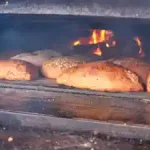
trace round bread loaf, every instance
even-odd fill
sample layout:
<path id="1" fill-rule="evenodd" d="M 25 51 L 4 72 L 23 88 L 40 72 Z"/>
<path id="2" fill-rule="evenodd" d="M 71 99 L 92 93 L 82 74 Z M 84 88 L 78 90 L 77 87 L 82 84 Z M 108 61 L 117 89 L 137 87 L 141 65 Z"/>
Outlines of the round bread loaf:
<path id="1" fill-rule="evenodd" d="M 43 63 L 41 71 L 44 76 L 48 78 L 52 78 L 56 79 L 63 71 L 67 69 L 78 65 L 79 64 L 83 64 L 91 60 L 87 57 L 79 56 L 63 56 L 61 57 L 56 57 L 49 60 Z"/>
<path id="2" fill-rule="evenodd" d="M 146 85 L 148 74 L 148 73 L 150 69 L 150 64 L 149 62 L 145 62 L 144 60 L 138 58 L 128 57 L 124 57 L 126 58 L 114 59 L 108 60 L 111 62 L 115 64 L 123 67 L 130 70 L 131 71 L 135 73 L 141 78 L 143 83 Z"/>
<path id="3" fill-rule="evenodd" d="M 94 63 L 89 63 L 76 66 L 66 70 L 57 78 L 57 83 L 66 85 L 78 88 L 96 90 L 100 91 L 119 92 L 124 92 L 139 91 L 143 91 L 143 87 L 140 81 L 138 76 L 134 73 L 128 70 L 111 63 L 107 62 L 92 62 Z"/>
<path id="4" fill-rule="evenodd" d="M 47 60 L 51 58 L 61 56 L 61 54 L 55 51 L 49 50 L 38 50 L 40 51 L 36 51 L 32 53 L 22 53 L 15 56 L 10 59 L 12 59 L 23 60 L 31 63 L 37 66 L 41 67 L 42 64 Z"/>
<path id="5" fill-rule="evenodd" d="M 13 80 L 30 80 L 37 79 L 38 77 L 39 71 L 38 67 L 37 67 L 30 63 L 20 60 L 1 60 L 0 63 L 0 79 Z"/>

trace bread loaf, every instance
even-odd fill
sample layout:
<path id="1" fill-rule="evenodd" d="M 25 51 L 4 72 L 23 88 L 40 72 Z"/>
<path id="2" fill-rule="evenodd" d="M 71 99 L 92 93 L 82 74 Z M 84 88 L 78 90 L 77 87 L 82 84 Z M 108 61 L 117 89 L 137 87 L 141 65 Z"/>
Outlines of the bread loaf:
<path id="1" fill-rule="evenodd" d="M 147 87 L 146 85 L 147 92 L 150 92 L 150 71 L 149 71 L 147 79 Z"/>
<path id="2" fill-rule="evenodd" d="M 38 73 L 39 71 L 37 67 L 32 64 L 29 63 L 24 61 L 18 60 L 1 60 L 0 63 L 0 79 L 13 80 L 30 80 L 37 79 L 38 77 Z"/>
<path id="3" fill-rule="evenodd" d="M 148 62 L 146 62 L 142 60 L 137 58 L 127 57 L 126 58 L 114 59 L 113 59 L 109 61 L 115 64 L 123 67 L 130 70 L 131 71 L 135 73 L 141 78 L 143 83 L 146 85 L 148 73 L 150 69 L 150 63 Z"/>
<path id="4" fill-rule="evenodd" d="M 122 92 L 139 91 L 143 91 L 143 87 L 140 81 L 138 76 L 132 72 L 128 70 L 118 66 L 109 62 L 92 62 L 94 63 L 89 63 L 76 66 L 66 70 L 57 78 L 57 83 L 66 85 L 78 88 L 84 89 L 88 89 L 101 91 L 118 92 Z"/>
<path id="5" fill-rule="evenodd" d="M 86 57 L 80 56 L 63 56 L 61 57 L 56 57 L 49 60 L 43 63 L 42 68 L 41 70 L 43 75 L 48 78 L 52 78 L 56 79 L 63 71 L 74 66 L 77 66 L 79 64 L 83 64 L 91 60 Z"/>
<path id="6" fill-rule="evenodd" d="M 61 54 L 55 51 L 49 50 L 38 50 L 40 51 L 36 51 L 32 53 L 22 53 L 15 56 L 10 59 L 12 59 L 23 60 L 31 63 L 37 66 L 41 66 L 45 61 L 51 58 L 61 56 Z"/>

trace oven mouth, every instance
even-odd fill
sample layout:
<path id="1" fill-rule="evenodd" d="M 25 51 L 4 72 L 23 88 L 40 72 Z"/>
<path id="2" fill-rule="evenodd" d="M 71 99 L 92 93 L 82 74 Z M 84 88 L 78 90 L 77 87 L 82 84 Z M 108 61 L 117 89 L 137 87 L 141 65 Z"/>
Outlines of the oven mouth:
<path id="1" fill-rule="evenodd" d="M 102 60 L 115 59 L 123 57 L 133 57 L 135 56 L 145 61 L 149 61 L 149 30 L 147 30 L 149 25 L 147 20 L 142 20 L 141 24 L 137 20 L 108 18 L 88 17 L 80 17 L 64 16 L 63 20 L 60 16 L 40 16 L 32 15 L 34 16 L 19 15 L 15 16 L 11 15 L 9 16 L 5 15 L 2 17 L 5 21 L 0 24 L 0 47 L 2 54 L 0 55 L 1 59 L 7 59 L 20 53 L 32 53 L 36 57 L 35 51 L 43 50 L 58 50 L 55 52 L 62 52 L 63 57 L 67 55 L 69 56 L 76 55 L 89 57 L 94 60 Z M 134 124 L 149 124 L 149 113 L 150 109 L 149 102 L 149 93 L 145 92 L 129 92 L 117 93 L 95 91 L 70 87 L 62 85 L 58 85 L 55 80 L 47 79 L 42 76 L 39 80 L 27 81 L 14 81 L 0 80 L 0 109 L 18 112 L 31 113 L 35 113 L 45 115 L 50 115 L 54 117 L 68 118 L 71 119 L 80 119 L 78 118 L 102 121 L 114 122 L 121 121 L 121 123 Z M 109 49 L 114 50 L 117 49 L 117 52 L 111 54 Z M 102 42 L 100 39 L 101 37 L 106 37 Z M 116 48 L 116 44 L 120 43 L 118 49 Z M 94 52 L 99 48 L 98 54 Z M 115 33 L 116 37 L 111 33 Z"/>

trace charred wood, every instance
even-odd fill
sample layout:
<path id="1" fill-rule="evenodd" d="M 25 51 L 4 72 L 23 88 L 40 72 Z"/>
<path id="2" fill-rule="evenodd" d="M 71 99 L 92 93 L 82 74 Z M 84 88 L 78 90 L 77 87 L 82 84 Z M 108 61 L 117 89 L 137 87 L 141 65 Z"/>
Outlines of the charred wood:
<path id="1" fill-rule="evenodd" d="M 84 55 L 88 53 L 88 54 L 95 55 L 94 52 L 98 47 L 101 50 L 102 54 L 101 56 L 98 56 L 104 59 L 108 59 L 116 57 L 123 57 L 121 56 L 128 57 L 138 57 L 139 55 L 139 47 L 136 42 L 136 41 L 133 40 L 117 39 L 116 46 L 114 46 L 110 47 L 106 45 L 110 43 L 105 42 L 94 44 L 81 45 L 73 46 L 72 48 L 74 53 L 77 54 L 82 54 Z"/>

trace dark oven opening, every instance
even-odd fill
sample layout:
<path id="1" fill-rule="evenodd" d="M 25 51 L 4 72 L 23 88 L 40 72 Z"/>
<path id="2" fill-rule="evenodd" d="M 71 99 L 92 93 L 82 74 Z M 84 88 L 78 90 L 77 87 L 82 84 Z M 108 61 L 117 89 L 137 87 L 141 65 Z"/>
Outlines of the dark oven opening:
<path id="1" fill-rule="evenodd" d="M 3 20 L 0 25 L 1 29 L 0 43 L 1 49 L 1 59 L 7 59 L 17 54 L 27 52 L 33 52 L 39 50 L 44 50 L 48 49 L 59 52 L 63 55 L 75 55 L 77 54 L 82 55 L 86 55 L 97 56 L 101 59 L 108 59 L 116 57 L 136 57 L 143 58 L 148 60 L 149 54 L 149 43 L 148 45 L 149 37 L 149 31 L 148 29 L 149 25 L 149 21 L 145 20 L 135 19 L 126 19 L 95 17 L 90 17 L 60 16 L 22 15 L 2 15 L 0 20 Z"/>

